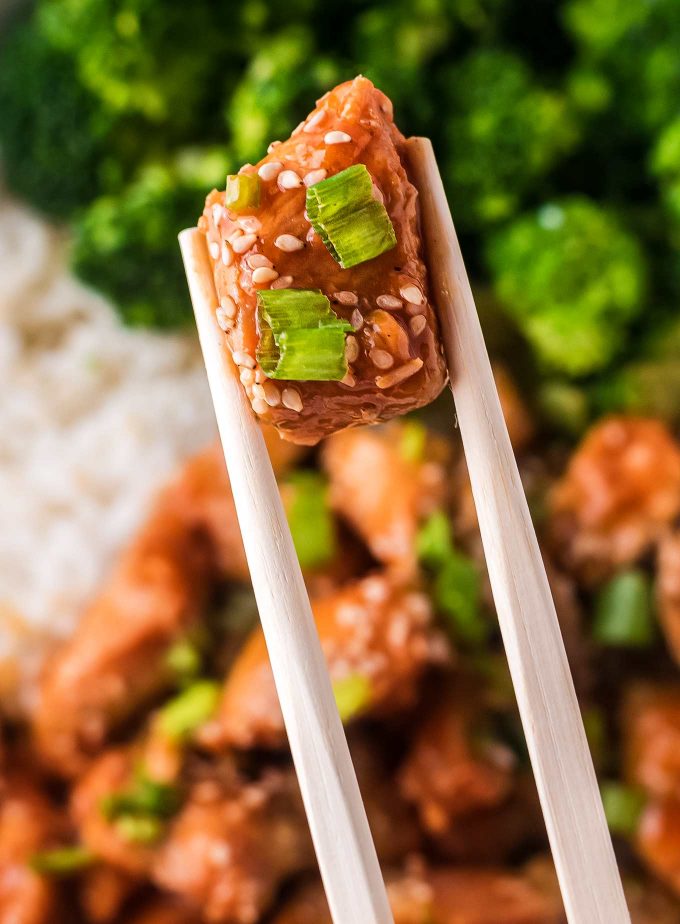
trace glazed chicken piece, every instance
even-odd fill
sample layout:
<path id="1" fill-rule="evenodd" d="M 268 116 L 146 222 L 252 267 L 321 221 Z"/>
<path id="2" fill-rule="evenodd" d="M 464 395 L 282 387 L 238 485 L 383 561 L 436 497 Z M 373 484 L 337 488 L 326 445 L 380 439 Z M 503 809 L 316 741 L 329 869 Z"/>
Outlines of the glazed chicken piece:
<path id="1" fill-rule="evenodd" d="M 334 684 L 352 684 L 361 694 L 350 717 L 362 714 L 384 714 L 410 706 L 414 701 L 419 680 L 428 663 L 448 658 L 448 647 L 443 637 L 431 625 L 431 609 L 425 595 L 392 585 L 385 576 L 373 575 L 346 587 L 313 603 L 316 624 Z M 228 675 L 216 718 L 204 726 L 199 735 L 201 742 L 212 749 L 265 747 L 274 748 L 285 746 L 286 736 L 262 630 L 258 626 L 246 643 Z"/>
<path id="2" fill-rule="evenodd" d="M 198 226 L 206 234 L 220 307 L 217 316 L 240 372 L 243 385 L 258 418 L 273 423 L 288 440 L 309 444 L 345 427 L 384 420 L 431 402 L 443 388 L 446 376 L 434 309 L 430 303 L 418 223 L 417 192 L 409 180 L 402 158 L 404 139 L 392 121 L 392 103 L 365 78 L 357 77 L 326 94 L 289 140 L 271 145 L 267 156 L 255 166 L 247 165 L 229 182 L 227 192 L 212 191 Z M 280 343 L 268 313 L 273 297 L 302 291 L 319 295 L 316 308 L 327 332 L 335 324 L 333 361 L 321 369 L 290 368 L 289 341 L 302 333 L 302 353 L 316 354 L 308 329 L 320 325 L 301 322 L 308 305 L 299 294 L 284 295 L 289 310 Z"/>
<path id="3" fill-rule="evenodd" d="M 651 795 L 661 797 L 680 795 L 680 685 L 647 685 L 634 686 L 624 700 L 621 725 L 623 732 L 625 776 L 629 782 L 642 788 Z"/>
<path id="4" fill-rule="evenodd" d="M 680 510 L 680 447 L 663 425 L 655 420 L 611 417 L 595 425 L 572 457 L 566 472 L 554 488 L 550 498 L 550 530 L 555 554 L 567 569 L 589 584 L 603 580 L 619 567 L 634 562 L 657 541 Z"/>
<path id="5" fill-rule="evenodd" d="M 465 679 L 442 691 L 429 715 L 419 727 L 400 773 L 400 786 L 404 795 L 417 806 L 423 828 L 434 835 L 445 833 L 452 828 L 459 817 L 499 806 L 509 798 L 515 781 L 516 761 L 514 754 L 503 744 L 484 732 L 482 712 L 484 708 L 484 692 L 481 684 Z"/>
<path id="6" fill-rule="evenodd" d="M 676 895 L 680 897 L 680 799 L 676 797 L 654 798 L 644 807 L 638 826 L 634 841 L 637 851 L 651 872 L 669 887 Z"/>
<path id="7" fill-rule="evenodd" d="M 25 772 L 0 777 L 0 924 L 53 924 L 59 916 L 55 886 L 48 878 L 33 871 L 29 864 L 34 854 L 52 845 L 60 830 L 59 822 L 52 807 L 37 787 L 27 780 Z"/>
<path id="8" fill-rule="evenodd" d="M 232 789 L 203 780 L 190 791 L 185 805 L 172 824 L 167 837 L 155 851 L 151 874 L 158 886 L 175 894 L 200 911 L 204 920 L 210 924 L 255 924 L 271 904 L 281 884 L 288 876 L 313 864 L 313 848 L 305 821 L 297 783 L 293 774 L 272 771 L 258 781 Z"/>
<path id="9" fill-rule="evenodd" d="M 127 901 L 134 893 L 139 885 L 137 879 L 112 866 L 98 864 L 83 872 L 79 881 L 79 906 L 88 924 L 109 924 L 118 920 L 118 916 Z"/>
<path id="10" fill-rule="evenodd" d="M 657 605 L 659 620 L 669 649 L 676 663 L 680 664 L 680 532 L 677 531 L 664 536 L 659 546 L 657 562 Z"/>
<path id="11" fill-rule="evenodd" d="M 159 898 L 147 904 L 139 911 L 132 916 L 126 915 L 125 920 L 121 919 L 120 924 L 203 924 L 203 920 L 200 915 L 193 911 L 172 900 Z"/>
<path id="12" fill-rule="evenodd" d="M 493 869 L 440 868 L 431 870 L 418 869 L 402 874 L 393 874 L 387 878 L 388 892 L 396 924 L 561 924 L 565 921 L 559 897 L 544 893 L 521 875 Z M 321 887 L 315 885 L 302 890 L 274 920 L 273 924 L 330 924 L 331 919 Z"/>
<path id="13" fill-rule="evenodd" d="M 335 434 L 323 444 L 322 461 L 329 478 L 331 505 L 363 540 L 375 558 L 387 566 L 407 575 L 415 574 L 417 564 L 415 542 L 418 530 L 424 519 L 438 508 L 445 505 L 449 491 L 445 466 L 449 459 L 450 449 L 446 441 L 430 434 L 418 422 L 390 423 L 383 428 L 363 428 Z"/>
<path id="14" fill-rule="evenodd" d="M 130 716 L 168 687 L 174 678 L 165 656 L 173 642 L 188 635 L 197 624 L 214 581 L 218 578 L 239 581 L 247 580 L 248 573 L 232 495 L 222 453 L 218 447 L 212 447 L 191 459 L 159 496 L 150 515 L 97 598 L 89 606 L 71 640 L 48 662 L 40 688 L 40 701 L 34 717 L 35 738 L 41 755 L 50 768 L 69 777 L 82 771 L 89 759 Z M 279 474 L 300 455 L 300 450 L 283 442 L 270 427 L 264 434 L 275 471 Z"/>
<path id="15" fill-rule="evenodd" d="M 496 362 L 493 367 L 493 373 L 504 417 L 513 449 L 518 453 L 524 451 L 534 436 L 534 423 L 515 383 L 506 368 Z"/>

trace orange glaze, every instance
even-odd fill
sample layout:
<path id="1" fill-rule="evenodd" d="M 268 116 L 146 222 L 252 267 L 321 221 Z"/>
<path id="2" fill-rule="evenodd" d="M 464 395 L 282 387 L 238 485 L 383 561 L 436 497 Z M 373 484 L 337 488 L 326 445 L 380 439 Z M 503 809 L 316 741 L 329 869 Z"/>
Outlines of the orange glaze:
<path id="1" fill-rule="evenodd" d="M 444 387 L 446 376 L 435 313 L 430 302 L 419 230 L 417 193 L 406 174 L 399 152 L 405 140 L 393 123 L 391 102 L 366 79 L 360 76 L 328 93 L 289 140 L 270 147 L 270 153 L 256 166 L 247 165 L 241 172 L 262 174 L 260 207 L 238 215 L 224 210 L 225 192 L 212 191 L 198 226 L 205 232 L 214 266 L 216 289 L 224 311 L 219 315 L 232 351 L 255 358 L 259 338 L 256 317 L 256 291 L 268 287 L 319 289 L 328 296 L 335 312 L 354 325 L 356 345 L 348 340 L 349 376 L 341 382 L 271 382 L 264 396 L 258 386 L 268 381 L 260 369 L 246 371 L 242 381 L 258 415 L 276 426 L 288 440 L 310 444 L 345 427 L 387 419 L 431 402 Z M 333 175 L 356 163 L 365 163 L 390 216 L 398 240 L 395 248 L 355 267 L 341 269 L 305 217 L 305 178 L 311 173 L 314 180 Z M 278 278 L 254 284 L 253 269 L 247 261 L 256 254 L 267 258 Z M 304 246 L 292 251 L 283 250 L 274 243 L 283 234 L 294 235 Z M 327 143 L 328 132 L 345 132 L 352 141 Z M 399 306 L 386 309 L 378 301 L 381 295 L 399 299 Z M 240 229 L 243 233 L 235 253 L 228 239 Z M 296 182 L 300 178 L 300 186 L 285 189 L 286 181 Z M 411 303 L 404 298 L 403 290 L 416 297 Z M 281 171 L 273 177 L 276 168 L 263 165 L 281 164 Z"/>

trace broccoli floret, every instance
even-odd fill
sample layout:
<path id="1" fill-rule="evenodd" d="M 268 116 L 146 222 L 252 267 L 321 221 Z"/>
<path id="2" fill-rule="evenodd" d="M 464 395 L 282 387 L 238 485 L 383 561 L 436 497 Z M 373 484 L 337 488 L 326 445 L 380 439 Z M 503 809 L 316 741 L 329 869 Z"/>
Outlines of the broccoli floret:
<path id="1" fill-rule="evenodd" d="M 226 116 L 235 156 L 243 161 L 258 160 L 264 155 L 269 141 L 287 136 L 297 123 L 311 108 L 310 103 L 340 80 L 342 76 L 336 63 L 316 52 L 312 34 L 308 29 L 297 27 L 284 31 L 263 42 L 252 59 L 242 80 L 237 84 L 227 108 Z"/>
<path id="2" fill-rule="evenodd" d="M 458 225 L 469 228 L 481 227 L 505 219 L 515 212 L 524 195 L 578 139 L 575 127 L 563 97 L 536 84 L 523 60 L 508 52 L 484 49 L 473 52 L 459 64 L 444 73 L 442 109 L 448 112 L 445 134 L 449 155 L 444 169 Z"/>
<path id="3" fill-rule="evenodd" d="M 183 152 L 171 166 L 154 165 L 145 167 L 136 179 L 118 195 L 100 197 L 93 202 L 76 225 L 72 256 L 74 270 L 85 281 L 111 298 L 128 324 L 169 328 L 187 323 L 191 315 L 186 283 L 177 241 L 177 234 L 182 228 L 195 224 L 202 196 L 214 185 L 223 183 L 231 164 L 225 152 L 210 149 L 202 159 L 196 151 Z"/>
<path id="4" fill-rule="evenodd" d="M 113 113 L 138 116 L 157 124 L 168 123 L 177 133 L 200 127 L 201 121 L 207 114 L 206 105 L 215 82 L 224 87 L 224 75 L 220 69 L 229 58 L 225 53 L 229 37 L 235 34 L 209 0 L 194 0 L 190 3 L 173 0 L 163 3 L 152 0 L 44 0 L 37 10 L 40 26 L 53 44 L 73 56 L 81 82 Z"/>
<path id="5" fill-rule="evenodd" d="M 659 178 L 662 196 L 668 212 L 680 228 L 680 117 L 669 124 L 661 134 L 652 152 L 651 161 L 652 172 Z"/>
<path id="6" fill-rule="evenodd" d="M 45 213 L 60 218 L 67 218 L 101 189 L 102 161 L 105 155 L 104 140 L 109 124 L 98 112 L 95 99 L 78 83 L 72 61 L 67 55 L 50 47 L 31 23 L 16 26 L 3 42 L 0 51 L 0 140 L 5 178 L 10 189 Z"/>
<path id="7" fill-rule="evenodd" d="M 564 8 L 565 23 L 577 42 L 582 58 L 599 69 L 611 83 L 617 118 L 645 130 L 658 128 L 676 114 L 680 92 L 680 6 L 677 0 L 655 0 L 651 2 L 637 2 L 633 0 L 568 0 Z"/>
<path id="8" fill-rule="evenodd" d="M 583 376 L 606 367 L 623 345 L 630 323 L 642 308 L 645 291 L 646 265 L 637 241 L 612 214 L 585 198 L 569 198 L 542 207 L 534 213 L 522 216 L 493 236 L 487 250 L 488 261 L 499 298 L 532 345 L 540 362 L 548 369 L 561 372 L 573 377 Z"/>

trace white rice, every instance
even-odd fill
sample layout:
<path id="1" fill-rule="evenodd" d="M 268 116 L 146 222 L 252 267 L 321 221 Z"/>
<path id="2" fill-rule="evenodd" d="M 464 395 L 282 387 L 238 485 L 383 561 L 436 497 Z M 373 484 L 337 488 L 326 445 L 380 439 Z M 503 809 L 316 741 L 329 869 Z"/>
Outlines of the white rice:
<path id="1" fill-rule="evenodd" d="M 199 352 L 193 336 L 171 336 L 122 328 L 111 306 L 72 278 L 65 267 L 65 242 L 44 223 L 25 210 L 0 197 L 0 704 L 16 699 L 18 687 L 34 674 L 44 651 L 73 630 L 85 604 L 143 516 L 158 485 L 186 455 L 204 445 L 214 437 L 214 418 Z"/>

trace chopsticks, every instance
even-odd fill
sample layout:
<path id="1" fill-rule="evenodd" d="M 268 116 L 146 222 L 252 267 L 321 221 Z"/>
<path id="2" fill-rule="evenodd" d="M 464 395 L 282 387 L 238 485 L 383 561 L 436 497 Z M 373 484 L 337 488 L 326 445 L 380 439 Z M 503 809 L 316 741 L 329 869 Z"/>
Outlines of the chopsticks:
<path id="1" fill-rule="evenodd" d="M 406 143 L 411 175 L 418 189 L 432 288 L 438 309 L 452 389 L 498 617 L 568 919 L 571 924 L 623 924 L 630 921 L 548 581 L 498 397 L 474 301 L 430 140 L 414 137 Z"/>
<path id="2" fill-rule="evenodd" d="M 253 585 L 287 733 L 319 865 L 334 924 L 393 924 L 392 916 L 361 797 L 306 590 L 264 440 L 215 317 L 217 302 L 204 234 L 190 228 L 178 235 L 219 429 Z"/>

